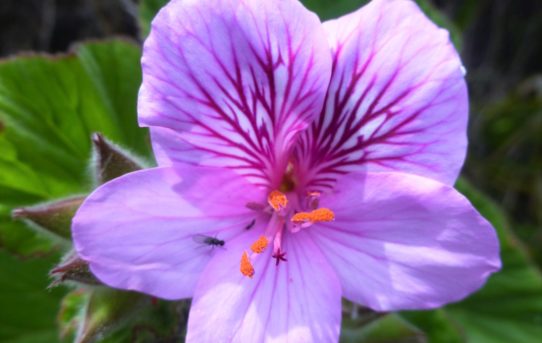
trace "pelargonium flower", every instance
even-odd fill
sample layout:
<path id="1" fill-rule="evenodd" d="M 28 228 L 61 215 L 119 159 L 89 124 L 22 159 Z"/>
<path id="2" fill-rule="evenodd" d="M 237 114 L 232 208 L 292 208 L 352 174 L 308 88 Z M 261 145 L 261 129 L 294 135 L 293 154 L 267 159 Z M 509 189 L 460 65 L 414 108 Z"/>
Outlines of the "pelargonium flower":
<path id="1" fill-rule="evenodd" d="M 113 287 L 140 291 L 165 299 L 193 298 L 187 333 L 188 342 L 337 341 L 341 318 L 341 296 L 378 311 L 433 308 L 462 299 L 483 285 L 489 275 L 500 268 L 498 241 L 492 227 L 453 187 L 466 153 L 467 93 L 461 62 L 445 31 L 430 22 L 412 1 L 375 0 L 354 13 L 323 23 L 296 0 L 173 0 L 156 16 L 142 56 L 143 78 L 138 107 L 140 125 L 150 127 L 158 167 L 128 174 L 103 185 L 88 197 L 72 222 L 76 250 L 100 280 Z"/>

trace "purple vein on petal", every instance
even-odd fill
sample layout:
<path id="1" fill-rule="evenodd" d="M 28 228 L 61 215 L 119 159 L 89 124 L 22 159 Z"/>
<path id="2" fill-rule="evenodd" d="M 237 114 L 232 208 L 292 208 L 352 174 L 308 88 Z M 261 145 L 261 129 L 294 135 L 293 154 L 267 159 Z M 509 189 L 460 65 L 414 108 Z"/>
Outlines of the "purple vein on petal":
<path id="1" fill-rule="evenodd" d="M 314 188 L 329 188 L 339 175 L 359 170 L 390 171 L 402 171 L 427 176 L 449 184 L 454 182 L 463 161 L 466 149 L 467 94 L 460 61 L 446 33 L 428 20 L 414 3 L 406 2 L 375 1 L 357 12 L 324 24 L 333 50 L 333 65 L 332 78 L 323 109 L 317 119 L 302 136 L 296 150 L 296 157 L 300 169 L 308 176 L 305 182 Z"/>
<path id="2" fill-rule="evenodd" d="M 172 1 L 155 19 L 151 33 L 145 45 L 143 60 L 144 79 L 140 94 L 139 111 L 140 123 L 155 130 L 169 129 L 168 134 L 153 135 L 153 144 L 163 152 L 164 162 L 159 158 L 159 164 L 182 161 L 208 165 L 230 167 L 260 184 L 275 183 L 288 162 L 288 156 L 299 131 L 305 129 L 321 108 L 330 75 L 331 59 L 326 42 L 321 40 L 323 30 L 317 17 L 294 1 L 270 2 L 222 0 L 193 2 Z M 178 151 L 190 151 L 188 157 Z"/>

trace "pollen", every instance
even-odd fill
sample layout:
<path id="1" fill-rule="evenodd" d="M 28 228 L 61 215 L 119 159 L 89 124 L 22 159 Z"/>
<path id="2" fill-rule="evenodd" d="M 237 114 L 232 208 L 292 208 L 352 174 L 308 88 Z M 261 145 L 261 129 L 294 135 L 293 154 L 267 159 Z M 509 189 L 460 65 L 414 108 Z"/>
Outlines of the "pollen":
<path id="1" fill-rule="evenodd" d="M 291 221 L 295 223 L 301 223 L 311 221 L 311 213 L 307 212 L 298 212 L 292 216 Z"/>
<path id="2" fill-rule="evenodd" d="M 243 275 L 248 277 L 251 278 L 254 276 L 255 271 L 253 266 L 246 252 L 243 252 L 243 254 L 241 258 L 240 266 L 240 270 Z"/>
<path id="3" fill-rule="evenodd" d="M 287 206 L 288 200 L 285 194 L 277 190 L 273 190 L 269 195 L 268 198 L 268 202 L 271 207 L 277 212 L 283 209 Z"/>
<path id="4" fill-rule="evenodd" d="M 335 215 L 333 211 L 327 208 L 319 208 L 309 212 L 299 212 L 292 216 L 291 221 L 295 223 L 303 223 L 310 222 L 314 223 L 321 222 L 329 222 L 335 220 Z"/>
<path id="5" fill-rule="evenodd" d="M 260 236 L 251 246 L 251 250 L 255 253 L 259 254 L 263 252 L 268 245 L 268 239 L 264 236 Z"/>
<path id="6" fill-rule="evenodd" d="M 335 215 L 333 211 L 327 208 L 319 208 L 310 212 L 312 217 L 313 218 L 311 218 L 313 222 L 329 222 L 334 220 L 335 219 Z"/>

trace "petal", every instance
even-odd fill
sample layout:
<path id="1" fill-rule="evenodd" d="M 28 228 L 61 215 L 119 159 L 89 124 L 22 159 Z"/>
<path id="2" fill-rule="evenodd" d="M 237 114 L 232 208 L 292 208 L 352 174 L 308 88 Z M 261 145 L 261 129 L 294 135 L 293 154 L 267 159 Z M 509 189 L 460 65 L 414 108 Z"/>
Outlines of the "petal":
<path id="1" fill-rule="evenodd" d="M 324 32 L 318 17 L 304 8 L 297 0 L 218 0 L 185 0 L 170 2 L 155 18 L 149 38 L 145 42 L 142 62 L 143 70 L 143 82 L 140 92 L 138 108 L 140 123 L 145 126 L 165 127 L 174 131 L 153 142 L 173 160 L 186 161 L 186 150 L 192 150 L 188 158 L 191 163 L 196 159 L 200 164 L 230 167 L 264 184 L 285 168 L 289 151 L 298 131 L 305 129 L 318 113 L 323 103 L 331 72 L 331 55 L 326 41 L 321 39 Z M 182 148 L 176 148 L 178 139 L 186 143 Z"/>
<path id="2" fill-rule="evenodd" d="M 454 184 L 464 160 L 467 145 L 466 130 L 468 115 L 468 99 L 462 64 L 450 41 L 448 32 L 435 26 L 421 11 L 413 1 L 375 0 L 356 12 L 324 24 L 333 53 L 333 73 L 324 108 L 319 117 L 303 135 L 296 153 L 301 164 L 301 168 L 312 175 L 307 182 L 312 182 L 313 186 L 328 186 L 335 180 L 337 175 L 353 171 L 394 171 L 411 173 L 432 178 L 447 184 Z"/>
<path id="3" fill-rule="evenodd" d="M 468 200 L 451 187 L 421 176 L 398 173 L 368 173 L 364 175 L 353 173 L 341 179 L 337 185 L 336 192 L 321 198 L 321 206 L 330 208 L 335 212 L 336 220 L 331 223 L 316 224 L 309 229 L 312 236 L 335 269 L 342 283 L 343 297 L 381 311 L 434 308 L 462 299 L 482 286 L 490 274 L 500 269 L 499 247 L 496 233 L 488 222 L 476 212 Z"/>
<path id="4" fill-rule="evenodd" d="M 269 249 L 257 257 L 254 264 L 255 274 L 252 279 L 242 276 L 239 270 L 239 262 L 242 253 L 258 236 L 253 232 L 246 235 L 215 256 L 204 271 L 197 287 L 190 312 L 186 342 L 337 342 L 339 333 L 341 316 L 341 295 L 340 285 L 333 271 L 308 235 L 302 233 L 286 236 L 283 245 L 288 261 L 276 266 Z"/>
<path id="5" fill-rule="evenodd" d="M 245 227 L 257 216 L 245 206 L 249 201 L 264 201 L 265 195 L 244 179 L 227 170 L 188 166 L 180 170 L 169 168 L 149 169 L 128 174 L 103 185 L 91 194 L 85 201 L 74 217 L 72 228 L 74 243 L 78 254 L 90 263 L 91 270 L 101 281 L 113 287 L 144 292 L 161 298 L 176 299 L 190 297 L 200 274 L 208 261 L 220 248 L 207 245 L 195 238 L 205 235 L 223 240 L 227 248 L 229 239 L 245 231 Z M 258 225 L 265 223 L 257 218 Z"/>

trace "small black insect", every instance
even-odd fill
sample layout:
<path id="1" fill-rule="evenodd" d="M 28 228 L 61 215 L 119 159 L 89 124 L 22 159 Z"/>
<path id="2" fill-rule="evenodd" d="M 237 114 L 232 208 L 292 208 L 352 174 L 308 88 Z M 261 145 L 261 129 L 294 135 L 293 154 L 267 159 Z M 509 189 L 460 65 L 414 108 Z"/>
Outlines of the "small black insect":
<path id="1" fill-rule="evenodd" d="M 256 221 L 256 219 L 253 219 L 249 224 L 245 226 L 245 230 L 249 230 L 255 225 Z"/>
<path id="2" fill-rule="evenodd" d="M 193 240 L 197 243 L 211 246 L 213 247 L 218 246 L 222 247 L 225 245 L 225 241 L 219 239 L 215 237 L 198 234 L 193 236 Z"/>

